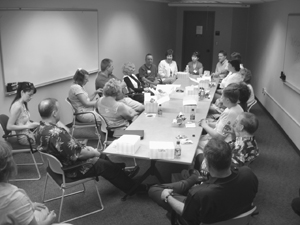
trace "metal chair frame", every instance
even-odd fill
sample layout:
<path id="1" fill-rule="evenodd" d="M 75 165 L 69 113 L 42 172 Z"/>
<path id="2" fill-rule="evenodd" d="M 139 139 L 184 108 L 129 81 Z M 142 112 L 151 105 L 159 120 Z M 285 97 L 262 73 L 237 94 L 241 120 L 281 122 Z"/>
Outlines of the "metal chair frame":
<path id="1" fill-rule="evenodd" d="M 43 192 L 43 196 L 42 200 L 44 203 L 59 199 L 61 199 L 59 212 L 58 217 L 58 222 L 62 221 L 61 220 L 61 217 L 64 199 L 64 197 L 66 197 L 85 192 L 85 183 L 90 181 L 94 181 L 94 183 L 99 201 L 100 203 L 100 208 L 94 211 L 63 221 L 63 222 L 67 222 L 71 221 L 91 215 L 99 212 L 103 210 L 104 208 L 100 194 L 97 185 L 98 177 L 85 178 L 80 180 L 76 180 L 71 182 L 66 182 L 65 173 L 65 171 L 76 168 L 77 167 L 84 165 L 82 164 L 78 165 L 69 167 L 63 167 L 59 160 L 55 157 L 52 155 L 47 153 L 41 152 L 42 155 L 47 158 L 48 164 L 48 169 L 49 169 L 53 172 L 62 176 L 62 184 L 60 185 L 56 182 L 54 178 L 47 172 L 46 179 Z M 52 198 L 45 200 L 46 191 L 48 179 L 49 177 L 53 180 L 56 185 L 62 190 L 62 194 L 61 196 Z M 70 193 L 71 194 L 65 194 L 65 190 L 75 186 L 78 186 L 76 185 L 81 185 L 83 186 L 83 190 L 78 191 Z"/>
<path id="2" fill-rule="evenodd" d="M 37 163 L 35 158 L 34 153 L 38 152 L 36 149 L 34 152 L 34 148 L 31 142 L 31 140 L 29 136 L 25 134 L 11 134 L 11 131 L 7 130 L 7 123 L 9 118 L 7 115 L 3 114 L 1 115 L 0 116 L 0 122 L 4 132 L 3 138 L 9 143 L 11 144 L 13 143 L 11 137 L 26 136 L 27 140 L 28 140 L 29 146 L 24 146 L 24 149 L 14 149 L 12 150 L 12 154 L 26 153 L 29 153 L 31 156 L 33 163 L 16 163 L 17 166 L 34 166 L 36 170 L 38 176 L 33 178 L 24 178 L 12 179 L 9 181 L 35 181 L 40 180 L 41 176 L 38 166 L 39 165 L 43 165 L 43 158 L 41 156 L 42 162 L 42 163 Z"/>
<path id="3" fill-rule="evenodd" d="M 247 110 L 249 113 L 251 109 L 257 102 L 257 101 L 255 98 L 254 101 L 253 101 L 249 104 L 247 106 Z"/>

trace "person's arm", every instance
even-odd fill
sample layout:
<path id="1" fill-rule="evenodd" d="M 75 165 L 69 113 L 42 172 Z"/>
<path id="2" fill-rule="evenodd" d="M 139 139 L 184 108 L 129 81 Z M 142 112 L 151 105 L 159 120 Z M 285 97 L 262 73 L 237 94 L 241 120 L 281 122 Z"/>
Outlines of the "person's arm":
<path id="1" fill-rule="evenodd" d="M 184 207 L 184 203 L 179 201 L 172 196 L 173 190 L 171 189 L 164 189 L 161 194 L 161 199 L 169 204 L 172 209 L 178 214 L 181 216 L 183 212 Z"/>
<path id="2" fill-rule="evenodd" d="M 173 61 L 175 65 L 174 66 L 174 72 L 173 76 L 176 76 L 178 72 L 178 69 L 176 61 Z"/>
<path id="3" fill-rule="evenodd" d="M 29 122 L 29 120 L 26 124 L 22 125 L 16 125 L 15 123 L 19 116 L 20 116 L 22 109 L 20 104 L 13 104 L 10 111 L 10 116 L 7 125 L 6 129 L 7 128 L 9 130 L 17 130 L 32 129 L 36 128 L 39 124 L 38 122 Z"/>
<path id="4" fill-rule="evenodd" d="M 94 101 L 89 101 L 83 93 L 79 93 L 81 94 L 76 95 L 79 100 L 82 104 L 83 106 L 88 107 L 95 107 L 95 105 L 97 101 L 96 100 Z"/>
<path id="5" fill-rule="evenodd" d="M 37 222 L 34 216 L 32 220 L 28 225 L 50 225 L 54 223 L 56 219 L 56 215 L 53 209 L 52 211 L 50 211 L 48 215 L 44 218 L 42 218 L 44 219 L 38 222 L 40 223 L 37 223 Z"/>
<path id="6" fill-rule="evenodd" d="M 166 76 L 165 72 L 165 68 L 163 60 L 159 63 L 158 68 L 158 74 L 160 78 L 165 78 Z"/>
<path id="7" fill-rule="evenodd" d="M 88 148 L 82 148 L 78 157 L 79 160 L 84 160 L 96 157 L 99 157 L 100 156 L 100 152 L 96 151 L 92 151 Z"/>
<path id="8" fill-rule="evenodd" d="M 225 140 L 226 136 L 224 136 L 217 132 L 217 130 L 209 126 L 209 125 L 206 121 L 205 119 L 204 119 L 200 121 L 200 125 L 211 137 L 216 138 L 220 138 L 221 140 Z"/>
<path id="9" fill-rule="evenodd" d="M 200 64 L 199 75 L 203 74 L 203 66 L 201 62 Z"/>
<path id="10" fill-rule="evenodd" d="M 142 88 L 135 88 L 131 81 L 129 77 L 125 77 L 124 80 L 124 81 L 126 84 L 129 90 L 132 90 L 137 93 L 142 93 L 144 90 L 144 88 L 140 87 Z"/>
<path id="11" fill-rule="evenodd" d="M 131 109 L 125 105 L 124 104 L 120 104 L 117 111 L 119 115 L 123 118 L 127 120 L 133 120 L 134 117 L 138 115 L 138 114 L 135 110 Z"/>
<path id="12" fill-rule="evenodd" d="M 101 88 L 96 89 L 93 93 L 94 94 L 89 95 L 89 99 L 93 100 L 97 95 L 98 97 L 98 94 L 103 92 L 103 89 Z"/>

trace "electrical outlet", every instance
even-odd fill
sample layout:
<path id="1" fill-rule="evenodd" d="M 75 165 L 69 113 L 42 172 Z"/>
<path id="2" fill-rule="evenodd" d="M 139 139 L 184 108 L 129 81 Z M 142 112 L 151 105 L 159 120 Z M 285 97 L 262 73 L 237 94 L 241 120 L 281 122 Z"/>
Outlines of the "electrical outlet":
<path id="1" fill-rule="evenodd" d="M 266 95 L 266 88 L 264 86 L 262 89 L 262 94 L 265 95 Z"/>

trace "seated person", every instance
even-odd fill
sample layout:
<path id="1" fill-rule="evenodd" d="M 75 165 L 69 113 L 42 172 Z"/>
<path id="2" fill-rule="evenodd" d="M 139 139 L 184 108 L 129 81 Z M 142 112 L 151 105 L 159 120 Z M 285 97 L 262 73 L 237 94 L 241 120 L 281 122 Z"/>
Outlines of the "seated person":
<path id="1" fill-rule="evenodd" d="M 242 63 L 242 59 L 241 54 L 237 52 L 233 52 L 232 54 L 231 52 L 231 60 L 238 60 L 240 63 L 240 68 L 243 69 L 244 67 Z"/>
<path id="2" fill-rule="evenodd" d="M 36 138 L 39 151 L 43 151 L 56 157 L 61 162 L 63 166 L 71 166 L 83 163 L 88 163 L 76 168 L 73 170 L 66 173 L 66 176 L 71 179 L 81 179 L 96 176 L 101 176 L 106 179 L 116 187 L 126 193 L 135 185 L 135 181 L 125 174 L 123 169 L 125 165 L 111 162 L 108 157 L 92 147 L 83 145 L 70 135 L 66 130 L 55 125 L 60 118 L 60 112 L 58 100 L 51 98 L 49 98 L 41 101 L 38 107 L 40 115 L 42 119 L 36 133 Z M 140 185 L 135 191 L 145 191 L 146 187 L 145 185 Z"/>
<path id="3" fill-rule="evenodd" d="M 145 88 L 134 73 L 135 71 L 135 66 L 133 63 L 129 62 L 128 62 L 123 65 L 123 75 L 124 73 L 123 79 L 127 86 L 127 88 L 130 94 L 129 96 L 134 100 L 139 102 L 143 104 L 144 102 L 144 91 L 149 91 L 149 88 Z"/>
<path id="4" fill-rule="evenodd" d="M 158 72 L 157 66 L 154 64 L 153 63 L 153 58 L 152 54 L 148 53 L 145 58 L 145 64 L 139 68 L 139 74 L 140 78 L 144 83 L 147 86 L 154 86 L 160 83 L 157 76 Z"/>
<path id="5" fill-rule="evenodd" d="M 258 128 L 259 123 L 255 115 L 247 112 L 243 112 L 239 115 L 238 115 L 235 121 L 226 131 L 229 135 L 231 135 L 233 140 L 229 143 L 232 149 L 232 166 L 239 167 L 246 165 L 252 162 L 259 155 L 259 151 L 257 143 L 255 139 L 254 134 Z M 195 169 L 200 171 L 202 170 L 206 170 L 206 164 L 203 160 L 203 155 L 199 154 L 195 161 Z"/>
<path id="6" fill-rule="evenodd" d="M 160 78 L 164 84 L 172 84 L 177 78 L 177 74 L 178 70 L 176 61 L 173 60 L 174 56 L 174 52 L 172 49 L 168 49 L 165 55 L 166 59 L 160 61 L 159 65 L 158 66 L 158 74 Z"/>
<path id="7" fill-rule="evenodd" d="M 28 82 L 19 82 L 16 95 L 11 105 L 10 110 L 10 116 L 7 125 L 7 130 L 11 130 L 17 132 L 15 133 L 21 135 L 17 137 L 19 144 L 24 145 L 29 145 L 27 135 L 30 139 L 33 146 L 35 143 L 34 135 L 32 129 L 34 129 L 40 124 L 37 122 L 30 122 L 30 113 L 28 109 L 28 103 L 32 98 L 32 96 L 36 93 L 36 89 L 32 83 Z M 26 134 L 26 136 L 20 134 Z"/>
<path id="8" fill-rule="evenodd" d="M 137 112 L 122 102 L 116 100 L 119 94 L 122 92 L 121 87 L 121 83 L 118 81 L 114 79 L 110 79 L 105 85 L 103 89 L 103 92 L 104 96 L 99 99 L 97 103 L 97 107 L 98 111 L 105 119 L 109 127 L 125 126 L 124 127 L 124 129 L 129 125 L 129 121 L 132 121 L 138 114 Z"/>
<path id="9" fill-rule="evenodd" d="M 242 82 L 238 83 L 234 83 L 230 85 L 238 85 L 240 93 L 239 102 L 240 106 L 242 107 L 245 112 L 247 112 L 247 103 L 249 98 L 251 94 L 251 92 L 248 86 L 245 82 Z"/>
<path id="10" fill-rule="evenodd" d="M 150 188 L 148 193 L 151 199 L 170 213 L 173 209 L 179 216 L 179 220 L 184 221 L 184 224 L 194 225 L 198 225 L 203 222 L 209 224 L 228 220 L 233 218 L 252 209 L 252 203 L 258 190 L 258 180 L 255 174 L 247 167 L 232 169 L 231 164 L 232 153 L 229 144 L 217 138 L 212 138 L 207 144 L 204 149 L 204 156 L 209 172 L 209 179 L 198 185 L 202 178 L 194 174 L 187 179 L 174 183 L 154 185 Z"/>
<path id="11" fill-rule="evenodd" d="M 228 66 L 227 53 L 222 50 L 218 53 L 218 58 L 219 62 L 217 63 L 215 71 L 212 75 L 212 76 L 221 78 L 222 79 L 226 77 L 228 73 Z"/>
<path id="12" fill-rule="evenodd" d="M 239 88 L 235 85 L 228 85 L 224 90 L 221 97 L 221 100 L 226 108 L 221 114 L 219 118 L 216 122 L 212 121 L 207 121 L 206 119 L 202 119 L 199 124 L 207 133 L 206 135 L 202 135 L 200 139 L 197 152 L 202 154 L 202 150 L 210 138 L 219 138 L 227 142 L 231 142 L 232 138 L 226 131 L 226 126 L 233 124 L 238 115 L 242 113 L 243 109 L 241 107 L 238 103 L 239 97 Z"/>
<path id="13" fill-rule="evenodd" d="M 252 75 L 251 71 L 245 68 L 244 69 L 244 73 L 245 71 L 244 77 L 244 81 L 247 85 L 250 91 L 250 93 L 251 93 L 249 98 L 247 102 L 247 105 L 249 105 L 253 102 L 255 101 L 255 97 L 253 88 L 251 84 L 251 79 Z"/>
<path id="14" fill-rule="evenodd" d="M 240 65 L 238 60 L 230 60 L 232 61 L 228 61 L 228 71 L 231 73 L 225 78 L 224 78 L 220 84 L 220 88 L 222 89 L 228 86 L 229 84 L 234 83 L 238 83 L 244 80 L 244 78 L 240 72 Z"/>
<path id="15" fill-rule="evenodd" d="M 111 79 L 113 78 L 117 80 L 121 80 L 119 79 L 113 75 L 113 69 L 114 69 L 113 65 L 113 61 L 110 59 L 103 59 L 101 62 L 101 71 L 99 72 L 95 82 L 96 89 L 100 88 L 104 88 L 105 84 Z M 125 96 L 126 93 L 128 93 L 127 86 L 125 82 L 123 82 L 125 81 L 121 82 L 122 89 L 122 93 L 117 97 L 117 101 L 121 101 L 122 102 L 134 110 L 139 114 L 143 112 L 145 108 L 144 108 L 143 104 L 140 103 L 130 98 Z"/>
<path id="16" fill-rule="evenodd" d="M 56 215 L 54 211 L 49 211 L 47 207 L 43 204 L 39 203 L 33 203 L 28 196 L 24 190 L 20 189 L 14 185 L 10 184 L 9 181 L 17 173 L 17 169 L 16 165 L 12 156 L 12 147 L 6 142 L 0 141 L 0 203 L 0 224 L 10 225 L 14 224 L 23 225 L 48 225 L 52 224 L 56 219 Z"/>
<path id="17" fill-rule="evenodd" d="M 95 112 L 95 108 L 96 100 L 92 100 L 96 97 L 97 94 L 102 92 L 102 90 L 98 89 L 91 95 L 89 96 L 84 87 L 89 80 L 89 75 L 87 71 L 83 69 L 77 69 L 73 78 L 74 83 L 70 88 L 69 92 L 68 97 L 72 104 L 76 112 L 76 113 L 83 112 L 92 112 L 90 113 L 82 114 L 76 116 L 76 119 L 81 122 L 86 123 L 94 122 L 96 117 L 96 121 L 101 121 L 99 115 Z"/>
<path id="18" fill-rule="evenodd" d="M 199 53 L 195 51 L 192 55 L 191 60 L 192 58 L 192 61 L 188 63 L 188 71 L 185 71 L 190 73 L 188 74 L 197 75 L 202 75 L 203 73 L 203 66 L 201 62 L 199 62 Z"/>

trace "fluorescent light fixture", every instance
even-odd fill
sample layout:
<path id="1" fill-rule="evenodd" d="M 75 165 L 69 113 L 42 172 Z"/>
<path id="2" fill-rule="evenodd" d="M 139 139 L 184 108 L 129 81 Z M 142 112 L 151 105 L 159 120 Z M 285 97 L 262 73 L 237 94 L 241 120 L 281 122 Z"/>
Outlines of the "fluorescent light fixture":
<path id="1" fill-rule="evenodd" d="M 173 7 L 225 7 L 242 8 L 249 8 L 250 6 L 251 5 L 243 4 L 229 4 L 223 3 L 225 4 L 220 3 L 214 4 L 192 3 L 169 3 L 168 6 Z"/>

